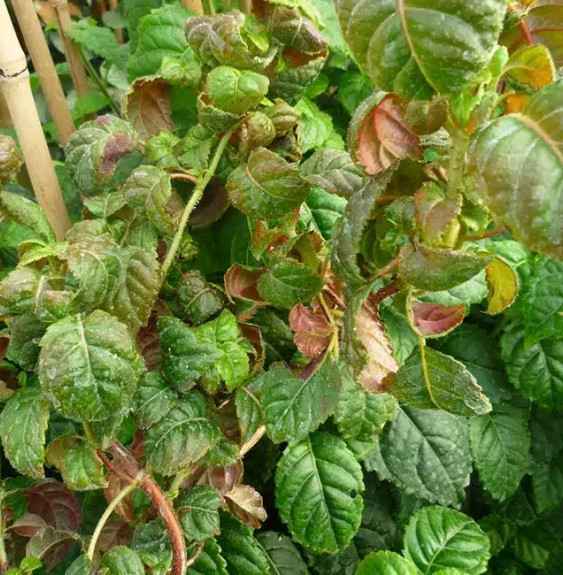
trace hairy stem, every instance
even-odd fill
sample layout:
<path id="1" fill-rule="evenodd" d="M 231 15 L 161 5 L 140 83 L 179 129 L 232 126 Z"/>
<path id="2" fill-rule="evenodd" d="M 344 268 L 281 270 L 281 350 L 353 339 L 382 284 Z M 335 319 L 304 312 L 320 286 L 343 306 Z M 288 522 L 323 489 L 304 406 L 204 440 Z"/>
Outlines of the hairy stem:
<path id="1" fill-rule="evenodd" d="M 452 138 L 452 146 L 450 150 L 450 156 L 448 170 L 448 195 L 451 199 L 456 196 L 461 188 L 463 175 L 465 167 L 465 162 L 468 143 L 467 137 L 462 128 L 450 122 L 448 130 Z"/>
<path id="2" fill-rule="evenodd" d="M 3 501 L 5 493 L 2 491 L 0 495 L 0 573 L 6 573 L 9 567 L 4 537 L 5 533 L 5 529 L 3 511 Z"/>
<path id="3" fill-rule="evenodd" d="M 139 486 L 148 496 L 158 511 L 165 525 L 169 535 L 173 556 L 171 575 L 185 575 L 188 567 L 186 545 L 182 529 L 171 502 L 151 475 L 144 473 L 139 482 Z M 133 483 L 141 472 L 139 465 L 129 451 L 120 442 L 115 442 L 108 448 L 114 460 L 110 460 L 100 449 L 99 454 L 107 467 L 126 482 Z"/>
<path id="4" fill-rule="evenodd" d="M 483 239 L 490 238 L 505 232 L 508 229 L 504 226 L 500 226 L 490 230 L 489 230 L 479 235 L 472 235 L 464 237 L 464 241 L 477 241 Z"/>
<path id="5" fill-rule="evenodd" d="M 196 185 L 193 193 L 187 204 L 181 217 L 179 225 L 171 245 L 161 269 L 161 280 L 164 281 L 170 269 L 176 258 L 178 250 L 190 216 L 200 201 L 208 184 L 214 175 L 222 155 L 236 127 L 224 134 L 215 152 L 209 167 L 199 180 Z"/>
<path id="6" fill-rule="evenodd" d="M 141 480 L 144 475 L 145 474 L 141 471 L 133 482 L 125 486 L 111 502 L 98 522 L 89 545 L 87 553 L 88 559 L 92 562 L 94 558 L 94 555 L 97 543 L 104 526 L 121 501 L 136 489 L 137 489 Z"/>
<path id="7" fill-rule="evenodd" d="M 119 107 L 111 95 L 108 91 L 105 83 L 94 67 L 85 55 L 82 53 L 83 62 L 88 73 L 88 74 L 92 80 L 98 87 L 104 96 L 110 101 L 110 105 L 113 111 L 119 116 L 121 116 L 121 111 Z"/>

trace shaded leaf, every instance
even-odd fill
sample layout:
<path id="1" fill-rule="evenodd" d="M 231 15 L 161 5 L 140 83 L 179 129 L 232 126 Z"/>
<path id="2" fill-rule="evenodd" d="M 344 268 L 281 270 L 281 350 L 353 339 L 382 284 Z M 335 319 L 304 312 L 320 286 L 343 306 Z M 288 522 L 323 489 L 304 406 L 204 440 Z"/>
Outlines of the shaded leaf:
<path id="1" fill-rule="evenodd" d="M 249 485 L 236 485 L 228 492 L 224 494 L 225 503 L 232 514 L 244 523 L 255 529 L 259 529 L 262 522 L 266 521 L 267 517 L 267 513 L 263 506 L 263 502 L 262 497 L 259 492 Z"/>
<path id="2" fill-rule="evenodd" d="M 307 197 L 305 202 L 301 207 L 301 218 L 305 221 L 308 228 L 319 232 L 325 240 L 330 240 L 333 229 L 338 221 L 344 213 L 347 202 L 344 198 L 326 192 L 320 188 L 313 188 Z"/>
<path id="3" fill-rule="evenodd" d="M 224 303 L 224 298 L 221 292 L 215 287 L 207 282 L 201 273 L 197 271 L 191 271 L 183 275 L 177 287 L 178 306 L 181 316 L 193 324 L 200 324 L 210 319 L 219 313 L 223 307 Z"/>
<path id="4" fill-rule="evenodd" d="M 494 498 L 502 501 L 516 492 L 522 478 L 529 468 L 530 437 L 526 417 L 521 411 L 509 405 L 505 405 L 495 409 L 492 413 L 470 418 L 470 442 L 474 460 L 483 487 L 489 491 Z"/>
<path id="5" fill-rule="evenodd" d="M 452 306 L 443 306 L 439 304 L 429 303 L 415 303 L 412 309 L 412 313 L 415 327 L 420 335 L 424 337 L 442 336 L 445 335 L 463 322 L 465 315 L 466 305 Z"/>
<path id="6" fill-rule="evenodd" d="M 356 570 L 355 575 L 415 575 L 417 572 L 414 564 L 410 561 L 391 551 L 380 551 L 375 553 L 371 553 L 365 557 Z"/>
<path id="7" fill-rule="evenodd" d="M 103 556 L 100 565 L 101 567 L 107 569 L 107 575 L 144 575 L 145 571 L 138 554 L 130 548 L 122 546 L 118 546 L 113 548 Z"/>
<path id="8" fill-rule="evenodd" d="M 173 391 L 169 388 L 161 374 L 157 372 L 148 372 L 143 375 L 140 380 L 136 398 L 136 402 L 134 410 L 140 428 L 145 429 L 157 423 L 168 414 L 170 410 L 177 402 L 177 397 Z"/>
<path id="9" fill-rule="evenodd" d="M 324 314 L 320 313 L 313 313 L 300 303 L 293 307 L 289 315 L 289 327 L 295 332 L 294 339 L 296 346 L 300 352 L 309 357 L 315 359 L 320 357 L 329 346 L 331 339 L 332 329 Z"/>
<path id="10" fill-rule="evenodd" d="M 45 436 L 50 415 L 49 405 L 40 389 L 32 387 L 26 387 L 15 392 L 7 402 L 0 416 L 0 435 L 5 455 L 12 465 L 19 473 L 39 479 L 44 477 L 43 465 L 45 460 Z"/>
<path id="11" fill-rule="evenodd" d="M 170 86 L 166 81 L 159 77 L 151 78 L 138 78 L 132 85 L 125 97 L 125 108 L 127 118 L 141 138 L 146 139 L 163 131 L 169 131 L 173 129 L 173 125 L 171 117 Z"/>
<path id="12" fill-rule="evenodd" d="M 563 452 L 559 452 L 551 461 L 538 465 L 532 476 L 532 481 L 535 504 L 539 513 L 544 513 L 556 508 L 563 499 Z"/>
<path id="13" fill-rule="evenodd" d="M 0 210 L 3 216 L 10 221 L 29 228 L 41 236 L 41 238 L 48 242 L 52 242 L 56 241 L 55 233 L 46 216 L 42 209 L 34 202 L 17 194 L 2 190 L 0 193 Z"/>
<path id="14" fill-rule="evenodd" d="M 62 474 L 65 484 L 75 491 L 86 490 L 93 490 L 103 488 L 107 485 L 104 475 L 103 466 L 102 462 L 96 453 L 94 447 L 88 443 L 82 443 L 81 445 L 71 448 L 64 454 L 61 469 Z"/>
<path id="15" fill-rule="evenodd" d="M 510 79 L 520 84 L 523 84 L 537 90 L 551 83 L 555 80 L 555 68 L 552 57 L 549 51 L 545 46 L 536 45 L 524 47 L 519 49 L 511 55 L 506 65 L 505 72 Z"/>
<path id="16" fill-rule="evenodd" d="M 26 496 L 28 511 L 39 516 L 45 520 L 45 522 L 59 530 L 79 532 L 81 523 L 81 515 L 80 504 L 73 492 L 68 489 L 65 485 L 52 479 L 47 479 L 36 484 L 26 491 Z"/>
<path id="17" fill-rule="evenodd" d="M 262 531 L 256 534 L 257 539 L 266 552 L 276 575 L 309 575 L 309 571 L 305 562 L 290 538 L 283 534 L 272 531 Z"/>
<path id="18" fill-rule="evenodd" d="M 219 509 L 221 505 L 220 493 L 214 488 L 207 486 L 196 486 L 181 494 L 177 501 L 178 514 L 181 522 L 185 537 L 190 541 L 202 541 L 220 533 L 219 522 Z"/>

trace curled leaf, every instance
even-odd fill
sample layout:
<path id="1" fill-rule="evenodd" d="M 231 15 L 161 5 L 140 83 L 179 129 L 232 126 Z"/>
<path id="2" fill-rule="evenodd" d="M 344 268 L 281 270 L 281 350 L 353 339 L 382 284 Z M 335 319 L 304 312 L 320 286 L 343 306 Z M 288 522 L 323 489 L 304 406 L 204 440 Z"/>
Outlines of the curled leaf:
<path id="1" fill-rule="evenodd" d="M 170 84 L 161 78 L 157 77 L 145 77 L 135 80 L 125 98 L 125 106 L 127 118 L 137 132 L 144 140 L 152 136 L 156 136 L 163 131 L 171 131 L 174 127 L 171 119 Z"/>
<path id="2" fill-rule="evenodd" d="M 412 309 L 413 323 L 419 334 L 424 337 L 433 337 L 445 335 L 463 322 L 465 316 L 466 306 L 464 305 L 445 306 L 437 303 L 416 303 Z"/>
<path id="3" fill-rule="evenodd" d="M 485 269 L 486 279 L 489 291 L 489 304 L 486 312 L 492 315 L 499 314 L 512 305 L 516 298 L 519 290 L 519 280 L 517 274 L 508 263 L 499 258 L 495 258 Z"/>
<path id="4" fill-rule="evenodd" d="M 225 502 L 230 512 L 236 517 L 244 523 L 255 529 L 259 529 L 262 522 L 266 521 L 267 517 L 266 509 L 264 509 L 262 495 L 252 487 L 247 485 L 237 485 L 231 490 L 224 494 Z"/>
<path id="5" fill-rule="evenodd" d="M 348 143 L 353 159 L 364 168 L 369 175 L 374 175 L 384 171 L 401 158 L 408 157 L 415 159 L 421 158 L 421 150 L 419 144 L 419 139 L 409 128 L 405 121 L 403 109 L 400 99 L 394 94 L 386 94 L 382 92 L 377 92 L 359 107 L 352 119 L 348 134 Z"/>

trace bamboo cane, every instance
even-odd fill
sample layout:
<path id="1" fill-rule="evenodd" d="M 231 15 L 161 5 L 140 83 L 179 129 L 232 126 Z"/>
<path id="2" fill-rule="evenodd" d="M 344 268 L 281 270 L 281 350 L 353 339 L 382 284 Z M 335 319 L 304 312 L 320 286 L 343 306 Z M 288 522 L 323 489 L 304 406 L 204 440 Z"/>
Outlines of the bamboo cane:
<path id="1" fill-rule="evenodd" d="M 56 18 L 59 36 L 64 47 L 65 56 L 68 64 L 72 80 L 78 96 L 85 96 L 89 91 L 89 87 L 87 74 L 82 60 L 80 47 L 75 44 L 66 34 L 72 28 L 72 24 L 67 0 L 50 0 L 49 5 L 54 9 Z M 11 0 L 16 2 L 19 0 Z"/>
<path id="2" fill-rule="evenodd" d="M 186 8 L 194 11 L 200 14 L 203 14 L 203 9 L 202 0 L 181 0 L 182 5 Z"/>
<path id="3" fill-rule="evenodd" d="M 9 129 L 13 126 L 7 105 L 1 93 L 0 94 L 0 129 Z"/>
<path id="4" fill-rule="evenodd" d="M 26 59 L 18 40 L 4 0 L 0 0 L 0 89 L 8 107 L 24 157 L 37 200 L 47 216 L 59 239 L 62 239 L 70 224 L 68 216 L 36 108 L 31 89 Z"/>
<path id="5" fill-rule="evenodd" d="M 252 0 L 239 0 L 239 5 L 241 12 L 245 13 L 246 14 L 251 14 L 252 12 Z"/>
<path id="6" fill-rule="evenodd" d="M 124 42 L 124 34 L 122 29 L 115 29 L 114 32 L 116 39 L 117 43 L 119 44 L 123 44 Z M 109 4 L 110 10 L 117 12 L 119 9 L 119 0 L 109 0 Z"/>
<path id="7" fill-rule="evenodd" d="M 50 113 L 59 132 L 62 144 L 66 144 L 75 127 L 52 59 L 33 2 L 29 0 L 12 0 L 12 5 L 26 44 L 31 56 L 34 66 L 39 78 L 42 90 L 45 96 Z"/>

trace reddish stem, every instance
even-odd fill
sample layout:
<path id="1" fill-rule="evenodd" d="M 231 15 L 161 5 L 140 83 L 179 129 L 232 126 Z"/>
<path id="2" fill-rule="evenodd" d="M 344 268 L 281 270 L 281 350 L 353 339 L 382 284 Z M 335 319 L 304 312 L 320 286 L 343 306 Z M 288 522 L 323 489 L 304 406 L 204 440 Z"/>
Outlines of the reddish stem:
<path id="1" fill-rule="evenodd" d="M 374 307 L 376 311 L 382 302 L 389 297 L 396 294 L 400 291 L 400 284 L 397 278 L 390 283 L 379 290 L 376 293 L 369 296 L 369 301 Z"/>
<path id="2" fill-rule="evenodd" d="M 185 575 L 188 567 L 187 554 L 184 536 L 178 519 L 171 503 L 153 477 L 147 474 L 138 484 L 149 497 L 157 509 L 163 520 L 169 534 L 173 555 L 173 562 L 171 575 Z M 140 472 L 140 467 L 129 451 L 120 442 L 114 442 L 109 448 L 113 461 L 100 451 L 100 457 L 106 466 L 123 480 L 129 483 L 133 482 Z"/>
<path id="3" fill-rule="evenodd" d="M 193 176 L 190 174 L 177 173 L 174 173 L 170 174 L 171 179 L 176 179 L 185 180 L 195 184 L 197 184 L 198 180 L 195 176 Z"/>
<path id="4" fill-rule="evenodd" d="M 500 234 L 506 231 L 507 228 L 504 226 L 499 226 L 480 235 L 471 236 L 467 236 L 463 239 L 466 241 L 477 241 L 483 239 L 489 238 Z"/>
<path id="5" fill-rule="evenodd" d="M 524 19 L 523 19 L 519 21 L 519 25 L 522 35 L 526 41 L 529 46 L 534 46 L 535 42 L 530 29 L 528 25 Z"/>

